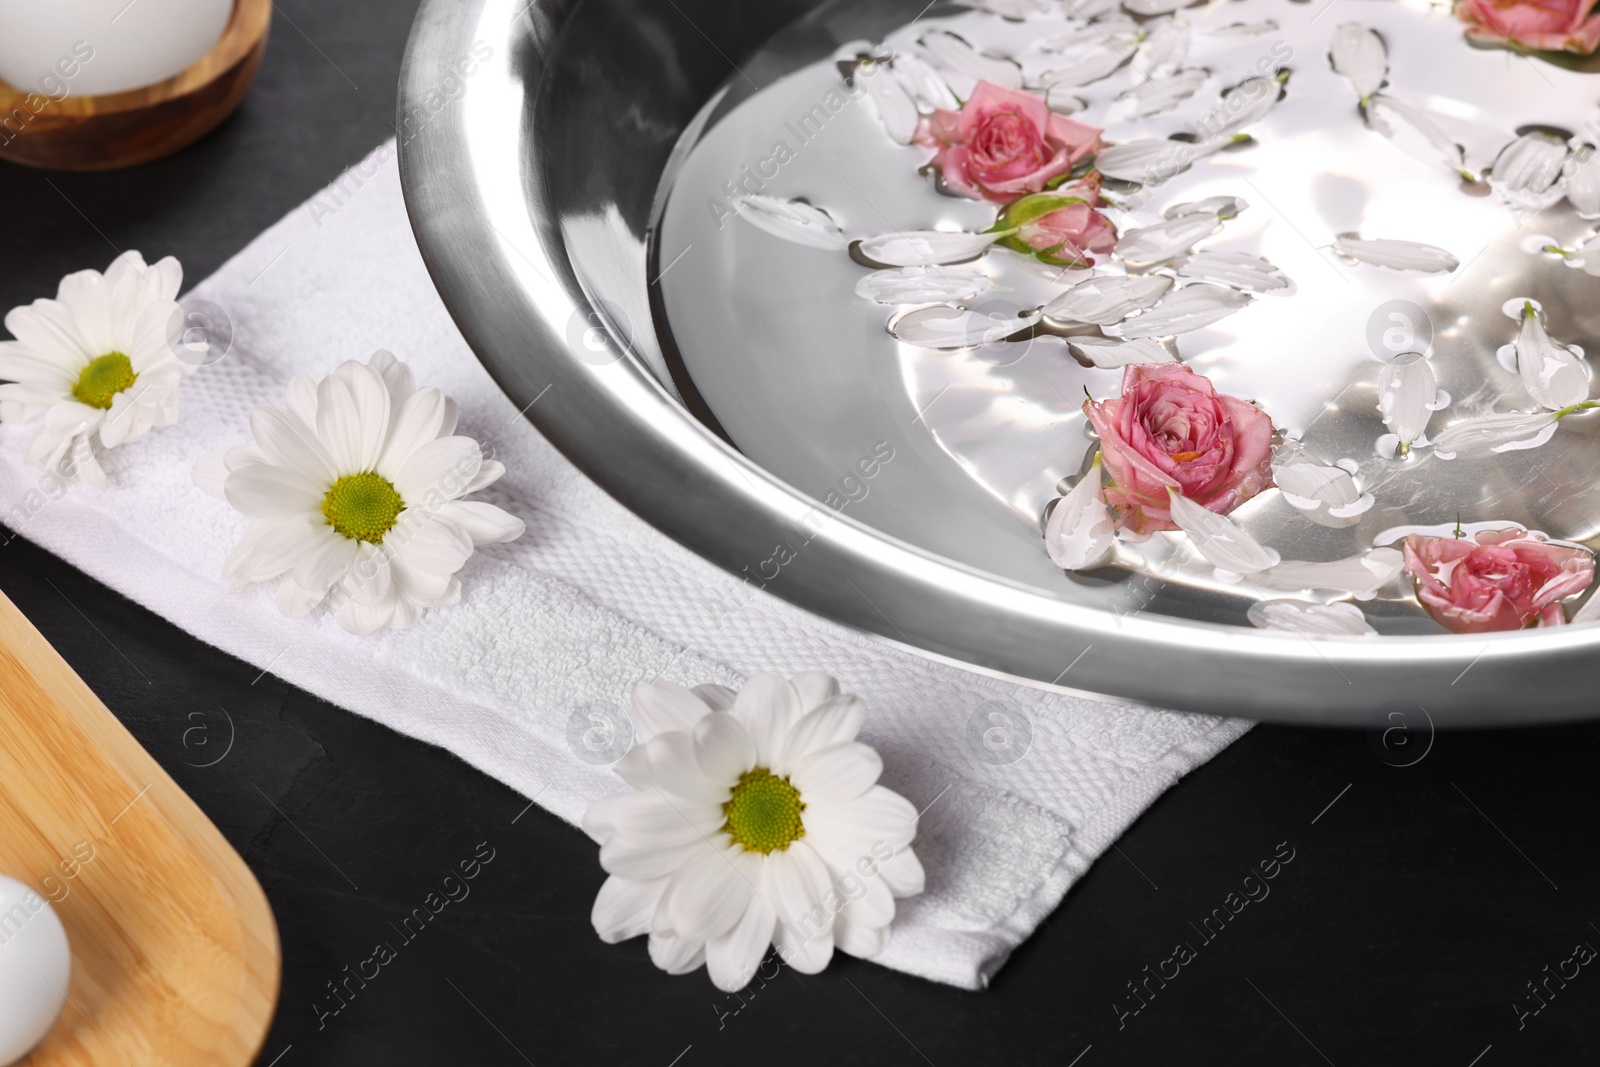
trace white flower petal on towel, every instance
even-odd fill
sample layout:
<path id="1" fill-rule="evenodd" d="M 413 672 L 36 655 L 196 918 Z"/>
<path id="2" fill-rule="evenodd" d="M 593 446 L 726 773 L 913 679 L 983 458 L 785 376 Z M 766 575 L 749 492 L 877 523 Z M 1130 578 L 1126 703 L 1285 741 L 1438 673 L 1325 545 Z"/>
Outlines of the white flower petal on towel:
<path id="1" fill-rule="evenodd" d="M 1459 265 L 1459 260 L 1446 250 L 1428 244 L 1394 239 L 1366 239 L 1345 235 L 1337 238 L 1332 245 L 1339 254 L 1357 261 L 1396 270 L 1412 270 L 1431 273 L 1454 271 Z"/>
<path id="2" fill-rule="evenodd" d="M 1122 322 L 1129 314 L 1155 305 L 1172 287 L 1172 279 L 1159 276 L 1130 276 L 1095 276 L 1078 283 L 1044 306 L 1044 313 L 1051 318 L 1064 321 L 1106 326 Z"/>
<path id="3" fill-rule="evenodd" d="M 1453 424 L 1437 435 L 1433 442 L 1435 456 L 1441 459 L 1481 459 L 1497 453 L 1535 448 L 1548 442 L 1558 427 L 1560 415 L 1550 410 L 1532 413 L 1497 413 L 1465 419 Z"/>
<path id="4" fill-rule="evenodd" d="M 1174 265 L 1176 274 L 1182 278 L 1216 283 L 1237 289 L 1263 292 L 1286 288 L 1289 283 L 1288 278 L 1271 263 L 1263 258 L 1246 254 L 1202 251 L 1180 258 Z"/>
<path id="5" fill-rule="evenodd" d="M 1246 614 L 1252 624 L 1264 630 L 1293 633 L 1303 637 L 1351 636 L 1368 636 L 1376 633 L 1359 609 L 1349 603 L 1322 604 L 1314 602 L 1286 599 L 1258 602 L 1250 606 Z"/>
<path id="6" fill-rule="evenodd" d="M 1068 348 L 1076 357 L 1087 360 L 1102 369 L 1115 369 L 1134 364 L 1169 362 L 1177 362 L 1177 357 L 1155 339 L 1145 338 L 1126 340 L 1110 338 L 1084 336 L 1065 338 Z"/>
<path id="7" fill-rule="evenodd" d="M 1150 226 L 1126 230 L 1117 241 L 1114 254 L 1126 263 L 1138 266 L 1146 266 L 1165 263 L 1188 252 L 1200 241 L 1216 232 L 1221 223 L 1216 215 L 1203 212 L 1196 212 L 1178 216 Z"/>
<path id="8" fill-rule="evenodd" d="M 960 308 L 939 306 L 910 311 L 891 319 L 888 325 L 889 332 L 898 340 L 919 347 L 943 350 L 953 350 L 997 343 L 1038 323 L 1040 316 L 1037 311 L 1018 316 L 985 314 Z"/>
<path id="9" fill-rule="evenodd" d="M 1227 288 L 1202 283 L 1187 286 L 1171 294 L 1154 307 L 1115 327 L 1120 337 L 1131 340 L 1137 338 L 1172 336 L 1201 329 L 1235 313 L 1249 304 L 1253 299 L 1250 294 Z"/>
<path id="10" fill-rule="evenodd" d="M 861 278 L 854 289 L 858 296 L 888 305 L 958 302 L 994 288 L 994 282 L 988 275 L 970 268 L 909 266 L 900 268 L 875 271 Z"/>
<path id="11" fill-rule="evenodd" d="M 1438 392 L 1436 378 L 1428 360 L 1418 353 L 1404 353 L 1382 369 L 1378 382 L 1378 410 L 1387 429 L 1398 438 L 1400 455 L 1407 455 L 1412 444 L 1422 437 L 1432 412 L 1432 404 Z"/>
<path id="12" fill-rule="evenodd" d="M 1044 537 L 1048 554 L 1056 565 L 1067 570 L 1079 570 L 1091 567 L 1105 560 L 1115 546 L 1115 528 L 1109 510 L 1102 499 L 1103 471 L 1098 453 L 1089 470 L 1069 492 L 1056 501 L 1045 524 Z"/>
<path id="13" fill-rule="evenodd" d="M 1284 561 L 1252 577 L 1252 583 L 1263 588 L 1286 592 L 1322 591 L 1348 593 L 1363 599 L 1370 598 L 1398 576 L 1403 566 L 1403 555 L 1398 549 L 1383 547 L 1342 559 L 1324 562 Z"/>
<path id="14" fill-rule="evenodd" d="M 1376 32 L 1357 23 L 1352 22 L 1339 25 L 1334 31 L 1330 45 L 1329 56 L 1333 69 L 1348 80 L 1363 104 L 1383 85 L 1387 75 L 1388 59 L 1384 42 Z"/>
<path id="15" fill-rule="evenodd" d="M 963 38 L 947 31 L 939 30 L 924 35 L 919 42 L 921 47 L 954 71 L 979 81 L 986 81 L 1008 88 L 1021 89 L 1022 80 L 1020 67 L 1013 60 L 984 54 Z"/>
<path id="16" fill-rule="evenodd" d="M 785 200 L 762 194 L 748 194 L 740 197 L 740 216 L 763 231 L 794 243 L 825 250 L 838 250 L 847 247 L 848 241 L 829 213 L 801 200 Z"/>
<path id="17" fill-rule="evenodd" d="M 979 234 L 947 231 L 900 231 L 870 237 L 856 243 L 860 254 L 873 263 L 888 267 L 944 265 L 968 261 L 981 256 L 1000 237 L 998 233 Z"/>
<path id="18" fill-rule="evenodd" d="M 1168 493 L 1172 518 L 1203 557 L 1220 571 L 1241 575 L 1247 575 L 1266 570 L 1277 564 L 1281 558 L 1275 550 L 1264 548 L 1234 522 L 1169 489 Z"/>
<path id="19" fill-rule="evenodd" d="M 1525 302 L 1519 334 L 1515 344 L 1517 368 L 1525 388 L 1538 404 L 1553 411 L 1581 403 L 1587 399 L 1590 391 L 1588 375 L 1583 364 L 1571 349 L 1554 341 L 1545 329 L 1541 317 L 1530 302 Z"/>

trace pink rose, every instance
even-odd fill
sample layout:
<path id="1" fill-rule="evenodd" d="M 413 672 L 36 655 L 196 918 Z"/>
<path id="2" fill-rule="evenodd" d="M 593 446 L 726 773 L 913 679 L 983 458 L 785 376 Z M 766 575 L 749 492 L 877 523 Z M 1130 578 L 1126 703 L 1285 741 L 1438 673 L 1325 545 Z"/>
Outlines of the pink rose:
<path id="1" fill-rule="evenodd" d="M 999 241 L 1002 245 L 1050 264 L 1072 267 L 1088 267 L 1094 263 L 1094 254 L 1106 254 L 1114 249 L 1117 237 L 1114 225 L 1094 207 L 1099 203 L 1100 175 L 1092 173 L 1088 178 L 1048 192 L 1029 195 L 1011 204 L 1003 211 L 997 227 L 1017 231 Z"/>
<path id="2" fill-rule="evenodd" d="M 1457 0 L 1455 11 L 1459 19 L 1467 25 L 1467 36 L 1478 40 L 1514 43 L 1530 49 L 1592 54 L 1600 42 L 1600 15 L 1589 14 L 1596 0 Z"/>
<path id="3" fill-rule="evenodd" d="M 1414 580 L 1419 599 L 1436 621 L 1456 633 L 1477 633 L 1566 624 L 1566 617 L 1558 601 L 1587 589 L 1594 579 L 1594 557 L 1586 550 L 1552 543 L 1513 527 L 1460 538 L 1409 534 L 1404 543 L 1405 568 Z"/>
<path id="4" fill-rule="evenodd" d="M 1043 99 L 1035 95 L 981 81 L 959 111 L 937 110 L 918 136 L 922 142 L 938 146 L 939 151 L 933 163 L 949 188 L 968 197 L 1004 203 L 1024 194 L 1043 191 L 1049 182 L 1070 172 L 1075 164 L 1098 151 L 1100 130 L 1051 112 Z"/>
<path id="5" fill-rule="evenodd" d="M 1134 364 L 1126 368 L 1120 397 L 1105 401 L 1087 401 L 1083 408 L 1099 435 L 1102 458 L 1110 480 L 1102 494 L 1106 504 L 1116 511 L 1118 527 L 1140 534 L 1178 528 L 1169 511 L 1169 488 L 1216 513 L 1224 514 L 1273 484 L 1270 464 L 1273 429 L 1270 418 L 1252 403 L 1217 393 L 1209 380 L 1180 363 Z"/>

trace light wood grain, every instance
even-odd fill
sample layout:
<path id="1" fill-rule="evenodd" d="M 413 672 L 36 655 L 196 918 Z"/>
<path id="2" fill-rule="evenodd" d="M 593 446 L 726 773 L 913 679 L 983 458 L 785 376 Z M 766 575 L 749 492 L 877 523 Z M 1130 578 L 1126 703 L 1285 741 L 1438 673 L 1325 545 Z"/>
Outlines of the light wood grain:
<path id="1" fill-rule="evenodd" d="M 197 63 L 163 83 L 120 93 L 95 96 L 74 95 L 66 79 L 67 95 L 57 101 L 38 91 L 39 87 L 13 87 L 0 80 L 0 159 L 48 169 L 105 170 L 145 162 L 180 151 L 220 124 L 240 104 L 262 60 L 271 20 L 273 0 L 236 0 L 230 21 L 217 45 Z"/>
<path id="2" fill-rule="evenodd" d="M 4 595 L 0 593 L 0 869 L 53 899 L 73 949 L 69 1004 L 28 1063 L 56 1067 L 175 1067 L 250 1064 L 261 1046 L 276 1002 L 280 972 L 278 932 L 263 892 L 237 853 Z"/>

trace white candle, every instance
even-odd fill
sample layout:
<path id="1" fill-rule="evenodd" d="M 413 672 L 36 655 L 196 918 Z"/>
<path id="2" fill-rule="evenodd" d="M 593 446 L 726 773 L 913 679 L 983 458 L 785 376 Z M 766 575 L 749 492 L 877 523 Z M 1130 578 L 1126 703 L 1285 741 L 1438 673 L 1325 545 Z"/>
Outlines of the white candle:
<path id="1" fill-rule="evenodd" d="M 70 976 L 70 952 L 64 928 L 49 902 L 25 883 L 0 875 L 0 1064 L 10 1065 L 21 1059 L 45 1036 L 63 1006 Z"/>
<path id="2" fill-rule="evenodd" d="M 231 0 L 0 0 L 0 78 L 18 89 L 59 100 L 68 95 L 102 95 L 152 85 L 173 77 L 203 57 L 219 40 L 232 12 Z"/>

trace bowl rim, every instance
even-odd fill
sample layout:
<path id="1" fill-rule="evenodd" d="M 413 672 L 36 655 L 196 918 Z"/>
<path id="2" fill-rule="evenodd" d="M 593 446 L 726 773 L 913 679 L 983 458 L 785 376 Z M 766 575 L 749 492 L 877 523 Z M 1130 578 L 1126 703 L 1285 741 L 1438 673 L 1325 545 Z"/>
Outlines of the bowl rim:
<path id="1" fill-rule="evenodd" d="M 1507 633 L 1321 639 L 1090 607 L 934 555 L 837 514 L 763 470 L 699 422 L 643 364 L 606 335 L 610 361 L 581 358 L 569 341 L 571 324 L 597 313 L 568 256 L 542 180 L 544 153 L 533 132 L 542 75 L 578 2 L 525 4 L 526 0 L 424 0 L 414 23 L 401 73 L 397 130 L 402 187 L 417 242 L 441 297 L 479 360 L 530 422 L 586 475 L 646 522 L 722 569 L 819 616 L 923 656 L 1014 682 L 1058 692 L 1157 704 L 1185 711 L 1324 725 L 1378 725 L 1399 708 L 1419 708 L 1441 726 L 1521 725 L 1590 717 L 1599 709 L 1586 687 L 1600 661 L 1600 625 Z M 476 45 L 489 53 L 471 89 L 442 109 L 429 104 L 451 63 Z M 799 532 L 810 533 L 773 578 L 763 583 L 751 568 Z M 1529 700 L 1531 679 L 1543 682 L 1537 700 Z M 420 113 L 428 120 L 416 130 L 406 120 Z"/>

